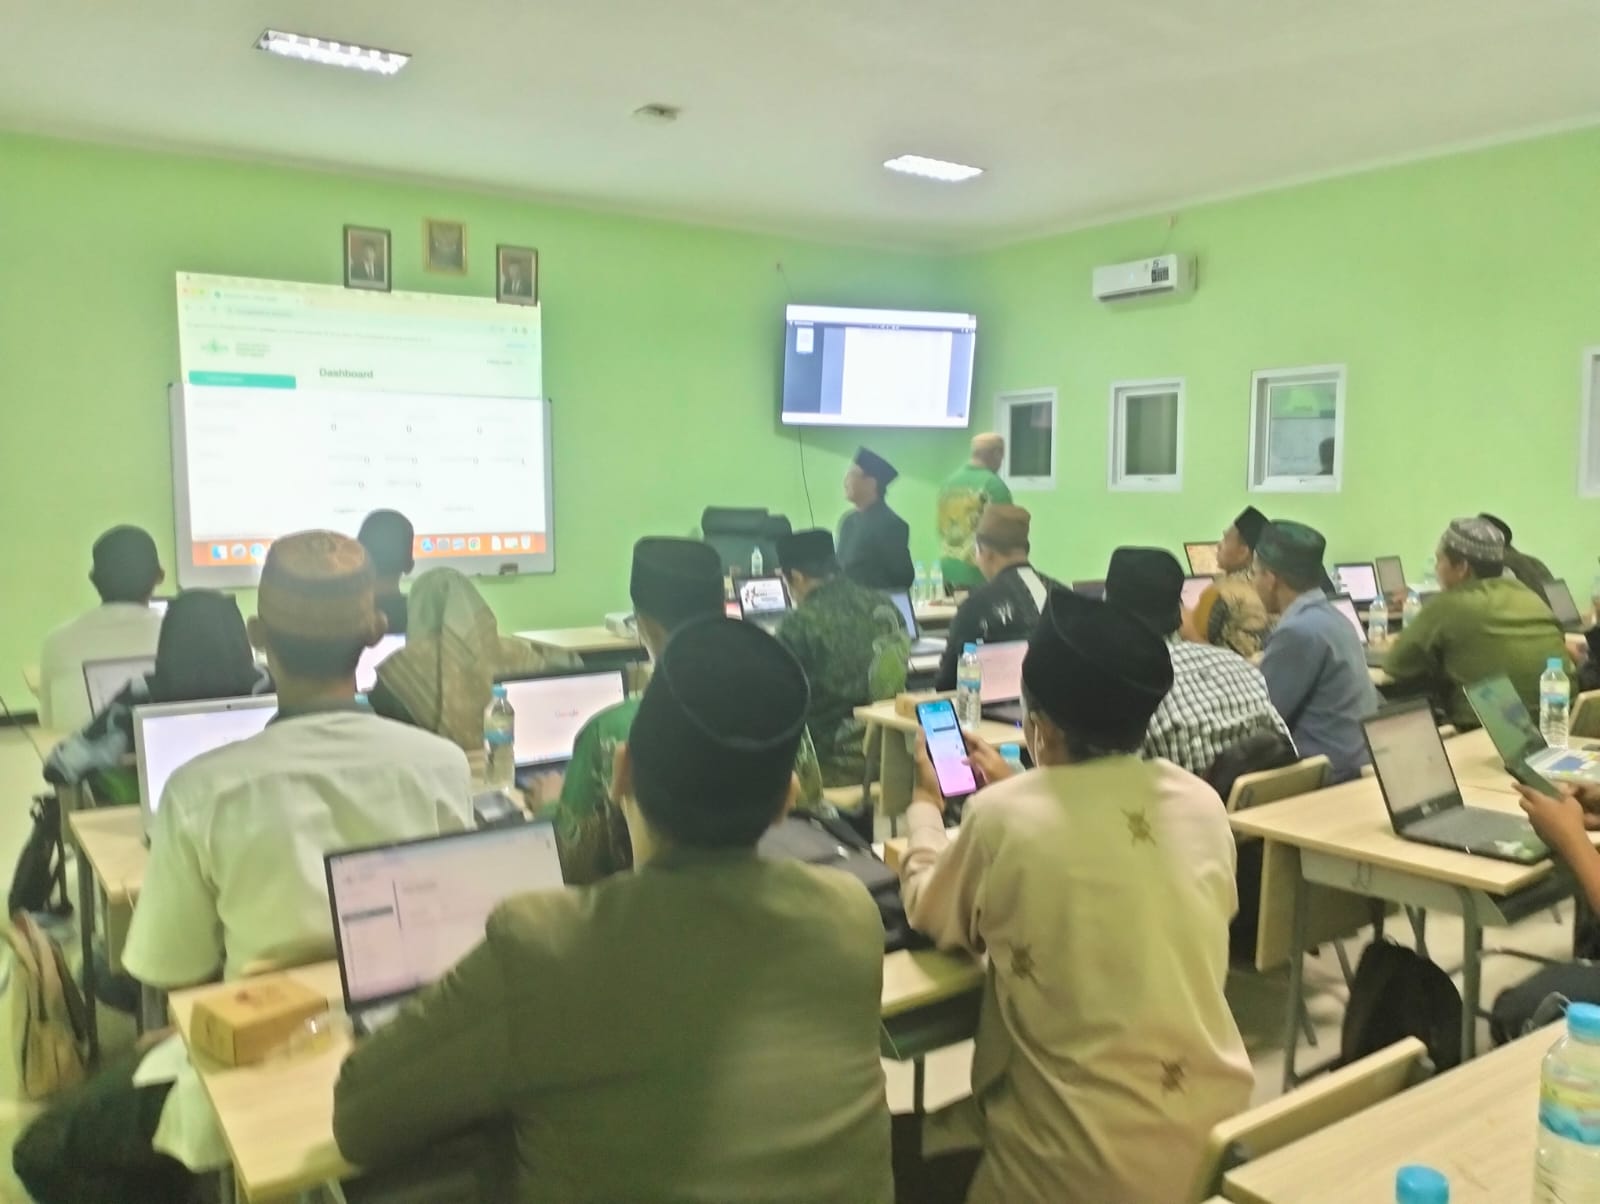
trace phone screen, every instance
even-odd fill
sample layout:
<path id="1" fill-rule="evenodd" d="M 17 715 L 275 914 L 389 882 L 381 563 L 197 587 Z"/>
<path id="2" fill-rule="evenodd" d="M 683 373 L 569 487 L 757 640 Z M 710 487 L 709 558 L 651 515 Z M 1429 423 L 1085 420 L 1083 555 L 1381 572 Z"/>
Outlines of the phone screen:
<path id="1" fill-rule="evenodd" d="M 954 707 L 950 700 L 943 699 L 917 705 L 917 716 L 925 735 L 941 794 L 947 799 L 962 798 L 975 792 L 977 784 L 973 770 L 966 762 L 967 752 Z"/>

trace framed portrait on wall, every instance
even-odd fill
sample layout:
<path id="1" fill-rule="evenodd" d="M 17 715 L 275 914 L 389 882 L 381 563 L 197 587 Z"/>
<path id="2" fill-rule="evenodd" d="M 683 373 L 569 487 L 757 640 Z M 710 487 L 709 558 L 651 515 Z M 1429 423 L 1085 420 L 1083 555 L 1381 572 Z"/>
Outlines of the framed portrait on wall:
<path id="1" fill-rule="evenodd" d="M 344 268 L 344 283 L 347 288 L 386 292 L 391 290 L 390 230 L 346 225 L 343 234 Z"/>
<path id="2" fill-rule="evenodd" d="M 533 248 L 499 245 L 497 249 L 496 276 L 497 280 L 496 299 L 502 303 L 534 306 L 538 305 L 538 252 Z"/>
<path id="3" fill-rule="evenodd" d="M 426 219 L 424 225 L 424 266 L 427 271 L 437 273 L 463 275 L 467 272 L 467 249 L 465 224 L 461 222 L 436 219 Z"/>

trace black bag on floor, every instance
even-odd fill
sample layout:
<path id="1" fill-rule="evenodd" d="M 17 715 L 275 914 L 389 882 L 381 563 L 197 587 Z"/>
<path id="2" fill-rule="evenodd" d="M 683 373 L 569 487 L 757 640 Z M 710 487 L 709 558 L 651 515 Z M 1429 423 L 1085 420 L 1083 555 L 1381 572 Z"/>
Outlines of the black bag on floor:
<path id="1" fill-rule="evenodd" d="M 61 845 L 59 800 L 53 794 L 36 796 L 31 812 L 33 825 L 19 855 L 8 898 L 8 915 L 23 911 L 33 913 L 44 911 L 48 907 L 52 890 L 64 881 L 63 851 Z"/>
<path id="2" fill-rule="evenodd" d="M 1449 976 L 1436 964 L 1412 950 L 1385 940 L 1374 940 L 1363 953 L 1352 984 L 1342 1032 L 1340 1065 L 1347 1065 L 1410 1035 L 1423 1041 L 1436 1071 L 1443 1071 L 1459 1065 L 1461 1054 L 1462 998 Z"/>

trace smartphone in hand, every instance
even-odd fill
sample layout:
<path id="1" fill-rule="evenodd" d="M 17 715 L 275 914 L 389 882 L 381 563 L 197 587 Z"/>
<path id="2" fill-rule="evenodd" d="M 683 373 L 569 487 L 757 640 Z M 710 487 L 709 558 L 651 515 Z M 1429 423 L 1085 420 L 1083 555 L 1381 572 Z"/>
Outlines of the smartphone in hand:
<path id="1" fill-rule="evenodd" d="M 1551 798 L 1562 798 L 1560 791 L 1551 782 L 1529 767 L 1525 761 L 1518 759 L 1509 768 L 1509 772 L 1516 781 L 1539 793 Z"/>
<path id="2" fill-rule="evenodd" d="M 940 699 L 917 704 L 916 710 L 918 721 L 923 731 L 941 795 L 950 802 L 966 798 L 978 790 L 975 772 L 967 762 L 967 749 L 951 699 Z"/>

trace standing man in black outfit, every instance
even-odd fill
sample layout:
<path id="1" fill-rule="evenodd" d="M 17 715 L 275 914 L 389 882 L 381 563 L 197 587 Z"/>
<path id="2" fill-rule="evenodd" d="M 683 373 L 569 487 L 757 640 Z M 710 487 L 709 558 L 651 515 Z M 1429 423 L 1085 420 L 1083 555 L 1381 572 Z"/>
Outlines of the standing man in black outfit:
<path id="1" fill-rule="evenodd" d="M 915 575 L 909 548 L 909 525 L 888 507 L 884 499 L 888 487 L 898 476 L 897 470 L 880 456 L 862 446 L 844 477 L 845 496 L 854 508 L 840 522 L 837 543 L 838 560 L 845 575 L 864 587 L 886 591 L 910 589 Z"/>
<path id="2" fill-rule="evenodd" d="M 936 690 L 947 691 L 956 687 L 958 663 L 965 644 L 981 641 L 991 643 L 1028 639 L 1037 624 L 1050 590 L 1058 584 L 1038 573 L 1030 564 L 1030 512 L 1018 506 L 990 503 L 982 512 L 975 538 L 975 560 L 987 583 L 971 592 L 955 614 L 936 680 Z"/>

